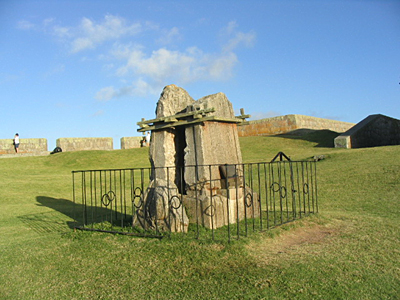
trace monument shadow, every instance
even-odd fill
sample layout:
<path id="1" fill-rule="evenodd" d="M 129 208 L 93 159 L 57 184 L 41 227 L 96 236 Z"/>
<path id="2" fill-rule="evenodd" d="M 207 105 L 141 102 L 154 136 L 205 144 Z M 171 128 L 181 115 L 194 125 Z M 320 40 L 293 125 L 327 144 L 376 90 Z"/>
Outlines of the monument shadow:
<path id="1" fill-rule="evenodd" d="M 120 223 L 120 220 L 123 220 L 125 216 L 119 212 L 105 207 L 94 206 L 75 203 L 71 200 L 60 198 L 55 198 L 44 196 L 37 196 L 36 199 L 39 206 L 45 206 L 52 209 L 57 212 L 61 213 L 71 219 L 70 221 L 66 221 L 65 224 L 68 228 L 73 229 L 80 226 L 91 224 L 101 223 L 105 221 L 109 222 L 113 225 Z M 96 216 L 94 218 L 94 211 L 96 212 Z"/>
<path id="2" fill-rule="evenodd" d="M 304 128 L 305 129 L 297 129 L 286 133 L 275 135 L 276 137 L 280 137 L 284 138 L 304 140 L 309 142 L 316 143 L 315 147 L 334 148 L 334 139 L 340 135 L 340 133 L 333 131 L 325 129 L 321 130 L 308 129 Z"/>

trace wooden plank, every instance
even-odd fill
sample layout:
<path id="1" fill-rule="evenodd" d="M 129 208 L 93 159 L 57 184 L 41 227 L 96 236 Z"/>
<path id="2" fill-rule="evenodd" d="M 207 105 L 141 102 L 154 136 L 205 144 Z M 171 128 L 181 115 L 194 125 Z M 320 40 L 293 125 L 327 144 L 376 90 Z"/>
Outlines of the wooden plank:
<path id="1" fill-rule="evenodd" d="M 206 108 L 208 109 L 189 111 L 191 112 L 182 113 L 174 115 L 158 118 L 157 119 L 145 120 L 142 117 L 142 121 L 138 122 L 137 123 L 138 126 L 143 127 L 143 125 L 154 123 L 165 122 L 172 122 L 169 120 L 185 118 L 190 116 L 199 115 L 204 115 L 211 112 L 213 112 L 216 110 L 213 108 Z"/>
<path id="2" fill-rule="evenodd" d="M 204 122 L 211 121 L 231 123 L 235 123 L 239 125 L 243 123 L 243 119 L 235 118 L 234 119 L 230 118 L 224 118 L 213 116 L 208 116 L 210 117 L 205 117 L 188 121 L 189 120 L 180 120 L 176 122 L 171 123 L 161 122 L 151 125 L 149 125 L 145 128 L 141 128 L 137 130 L 139 132 L 152 131 L 165 129 L 174 127 L 191 125 Z"/>

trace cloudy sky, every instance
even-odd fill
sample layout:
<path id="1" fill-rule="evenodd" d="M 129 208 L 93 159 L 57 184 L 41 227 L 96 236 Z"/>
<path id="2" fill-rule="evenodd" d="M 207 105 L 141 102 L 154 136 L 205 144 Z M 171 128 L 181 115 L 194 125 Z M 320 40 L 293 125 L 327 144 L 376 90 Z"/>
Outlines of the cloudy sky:
<path id="1" fill-rule="evenodd" d="M 136 123 L 142 118 L 153 119 L 155 107 L 164 86 L 174 84 L 184 88 L 195 99 L 218 92 L 224 92 L 238 113 L 241 107 L 255 119 L 288 114 L 300 114 L 357 123 L 370 114 L 382 113 L 400 120 L 400 1 L 346 0 L 319 1 L 259 0 L 235 1 L 214 0 L 192 1 L 141 0 L 87 1 L 9 0 L 0 2 L 0 107 L 2 112 L 0 138 L 12 138 L 17 131 L 22 138 L 48 138 L 49 150 L 54 149 L 56 139 L 63 137 L 113 137 L 115 149 L 120 147 L 120 137 L 138 136 Z"/>

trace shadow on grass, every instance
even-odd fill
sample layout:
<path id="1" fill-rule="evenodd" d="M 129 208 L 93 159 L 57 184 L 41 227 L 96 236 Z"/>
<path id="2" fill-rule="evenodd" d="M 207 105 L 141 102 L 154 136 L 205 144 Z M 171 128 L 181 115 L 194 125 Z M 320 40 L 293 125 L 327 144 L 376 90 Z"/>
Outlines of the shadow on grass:
<path id="1" fill-rule="evenodd" d="M 43 196 L 37 196 L 36 199 L 38 203 L 35 205 L 40 206 L 44 206 L 52 209 L 52 211 L 24 215 L 18 217 L 26 226 L 38 233 L 66 232 L 70 229 L 74 228 L 80 220 L 75 218 L 76 210 L 82 205 L 78 205 L 69 200 L 65 199 L 60 199 Z"/>
<path id="2" fill-rule="evenodd" d="M 55 198 L 44 196 L 37 196 L 36 198 L 38 206 L 44 206 L 52 209 L 53 211 L 24 215 L 18 217 L 26 226 L 38 233 L 64 232 L 70 229 L 74 229 L 75 227 L 83 225 L 86 217 L 86 222 L 87 224 L 89 219 L 91 224 L 101 223 L 108 220 L 114 218 L 114 220 L 121 219 L 122 215 L 104 207 L 95 207 L 98 219 L 91 219 L 87 212 L 91 212 L 94 208 L 89 206 L 85 206 L 81 204 L 77 204 L 72 201 L 67 199 Z"/>
<path id="3" fill-rule="evenodd" d="M 315 147 L 334 147 L 334 139 L 341 134 L 337 132 L 329 130 L 322 130 L 303 129 L 299 129 L 283 134 L 279 134 L 275 136 L 284 138 L 304 140 L 309 142 L 316 143 Z"/>

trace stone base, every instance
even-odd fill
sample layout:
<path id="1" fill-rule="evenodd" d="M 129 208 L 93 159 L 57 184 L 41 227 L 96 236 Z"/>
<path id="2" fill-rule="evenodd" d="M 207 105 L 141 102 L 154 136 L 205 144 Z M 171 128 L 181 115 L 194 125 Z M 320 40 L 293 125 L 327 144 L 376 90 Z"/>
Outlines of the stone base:
<path id="1" fill-rule="evenodd" d="M 248 189 L 247 188 L 244 196 L 244 189 L 242 188 L 237 189 L 233 188 L 219 190 L 218 193 L 213 192 L 213 196 L 209 191 L 202 191 L 198 193 L 197 197 L 194 195 L 188 196 L 188 195 L 183 198 L 183 203 L 186 209 L 190 222 L 194 223 L 198 223 L 206 228 L 215 229 L 229 224 L 233 224 L 246 218 L 254 218 L 260 216 L 260 203 L 257 194 Z"/>
<path id="2" fill-rule="evenodd" d="M 189 220 L 186 214 L 186 210 L 181 201 L 182 197 L 178 192 L 178 189 L 173 184 L 169 184 L 169 186 L 165 180 L 158 179 L 151 182 L 144 195 L 142 205 L 137 210 L 135 218 L 133 222 L 135 226 L 141 226 L 141 228 L 161 231 L 180 232 L 188 232 Z"/>

